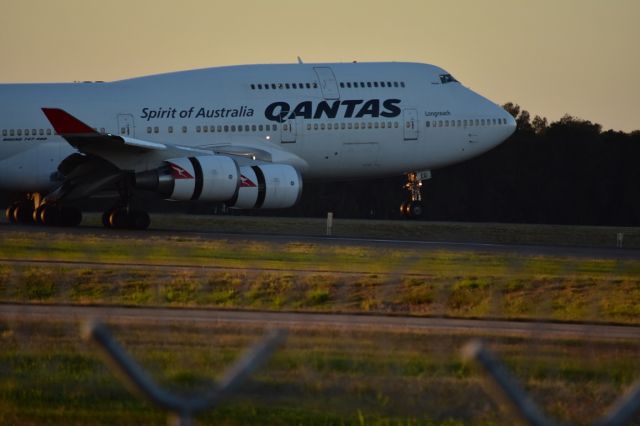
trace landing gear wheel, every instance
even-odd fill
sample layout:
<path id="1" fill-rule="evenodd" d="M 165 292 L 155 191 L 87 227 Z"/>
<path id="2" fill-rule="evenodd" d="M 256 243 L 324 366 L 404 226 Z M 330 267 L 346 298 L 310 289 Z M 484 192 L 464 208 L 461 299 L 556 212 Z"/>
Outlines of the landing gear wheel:
<path id="1" fill-rule="evenodd" d="M 24 201 L 18 203 L 13 210 L 13 215 L 14 223 L 27 224 L 33 224 L 33 209 L 34 211 L 33 204 L 29 201 Z"/>
<path id="2" fill-rule="evenodd" d="M 118 208 L 110 211 L 109 216 L 109 224 L 111 228 L 120 229 L 124 229 L 129 227 L 129 215 L 126 208 Z"/>
<path id="3" fill-rule="evenodd" d="M 11 223 L 15 224 L 17 222 L 15 218 L 15 209 L 17 208 L 18 204 L 19 203 L 12 203 L 12 204 L 8 206 L 5 212 L 7 220 Z"/>
<path id="4" fill-rule="evenodd" d="M 55 205 L 51 204 L 46 204 L 39 207 L 36 211 L 38 222 L 44 225 L 49 226 L 55 226 L 59 225 L 61 216 L 59 207 Z"/>
<path id="5" fill-rule="evenodd" d="M 424 209 L 421 201 L 409 201 L 401 204 L 400 211 L 403 216 L 407 218 L 414 218 L 412 219 L 418 218 L 422 216 Z"/>
<path id="6" fill-rule="evenodd" d="M 150 224 L 150 220 L 149 215 L 145 211 L 137 210 L 131 210 L 129 213 L 129 220 L 131 228 L 134 229 L 143 230 L 148 228 Z"/>

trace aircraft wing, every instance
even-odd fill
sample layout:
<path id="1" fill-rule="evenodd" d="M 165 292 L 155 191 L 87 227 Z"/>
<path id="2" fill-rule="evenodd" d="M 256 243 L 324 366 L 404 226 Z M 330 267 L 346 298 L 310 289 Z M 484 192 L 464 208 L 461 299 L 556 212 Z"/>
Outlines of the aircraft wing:
<path id="1" fill-rule="evenodd" d="M 55 131 L 80 152 L 93 155 L 110 160 L 115 157 L 122 157 L 123 154 L 144 153 L 167 151 L 166 157 L 187 156 L 198 154 L 211 155 L 212 151 L 178 146 L 142 140 L 124 136 L 100 133 L 64 110 L 56 108 L 42 108 L 43 112 L 52 125 Z"/>

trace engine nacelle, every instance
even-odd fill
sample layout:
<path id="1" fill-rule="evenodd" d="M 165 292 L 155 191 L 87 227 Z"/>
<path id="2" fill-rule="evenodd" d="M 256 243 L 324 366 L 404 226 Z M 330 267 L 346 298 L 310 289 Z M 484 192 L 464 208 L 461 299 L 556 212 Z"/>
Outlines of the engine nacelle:
<path id="1" fill-rule="evenodd" d="M 254 166 L 240 166 L 240 183 L 238 192 L 236 197 L 226 203 L 230 207 L 240 209 L 256 209 L 287 208 L 297 204 L 302 192 L 302 180 L 298 170 L 289 165 L 279 164 L 265 164 Z"/>
<path id="2" fill-rule="evenodd" d="M 168 199 L 177 200 L 226 201 L 235 197 L 240 184 L 240 173 L 237 163 L 229 157 L 218 155 L 187 157 L 165 160 L 167 166 L 160 169 L 136 174 L 136 188 L 140 189 L 156 191 Z"/>

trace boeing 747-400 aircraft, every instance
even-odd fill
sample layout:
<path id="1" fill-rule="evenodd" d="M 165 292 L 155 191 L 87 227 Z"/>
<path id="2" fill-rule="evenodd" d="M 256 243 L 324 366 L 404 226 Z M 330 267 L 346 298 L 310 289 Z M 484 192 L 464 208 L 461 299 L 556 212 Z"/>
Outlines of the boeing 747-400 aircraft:
<path id="1" fill-rule="evenodd" d="M 409 197 L 400 208 L 407 217 L 421 214 L 421 184 L 431 170 L 474 157 L 505 141 L 515 130 L 515 120 L 499 106 L 460 84 L 450 73 L 436 66 L 420 63 L 355 63 L 252 65 L 222 67 L 162 74 L 111 82 L 0 85 L 0 189 L 25 193 L 25 198 L 6 209 L 9 221 L 50 225 L 78 225 L 82 213 L 70 203 L 86 197 L 111 194 L 118 200 L 103 216 L 104 226 L 116 228 L 147 228 L 150 221 L 148 213 L 131 207 L 132 192 L 139 190 L 153 191 L 165 199 L 222 202 L 231 208 L 250 209 L 286 208 L 294 205 L 301 195 L 303 179 L 346 179 L 406 175 Z"/>

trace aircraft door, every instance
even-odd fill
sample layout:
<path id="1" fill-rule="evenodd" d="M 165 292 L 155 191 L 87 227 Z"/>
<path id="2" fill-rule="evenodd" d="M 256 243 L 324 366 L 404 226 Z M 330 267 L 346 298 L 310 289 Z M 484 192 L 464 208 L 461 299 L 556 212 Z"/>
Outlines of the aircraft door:
<path id="1" fill-rule="evenodd" d="M 340 97 L 339 91 L 335 76 L 331 68 L 327 67 L 314 67 L 314 69 L 318 78 L 323 95 L 324 98 L 329 100 L 332 99 L 339 99 Z"/>
<path id="2" fill-rule="evenodd" d="M 290 119 L 284 122 L 280 125 L 281 129 L 281 143 L 295 143 L 297 134 L 297 118 L 295 119 Z"/>
<path id="3" fill-rule="evenodd" d="M 135 137 L 135 129 L 133 115 L 131 114 L 118 114 L 117 118 L 118 126 L 118 134 L 122 136 L 126 136 Z"/>
<path id="4" fill-rule="evenodd" d="M 418 140 L 418 128 L 417 109 L 404 109 L 404 140 Z"/>

